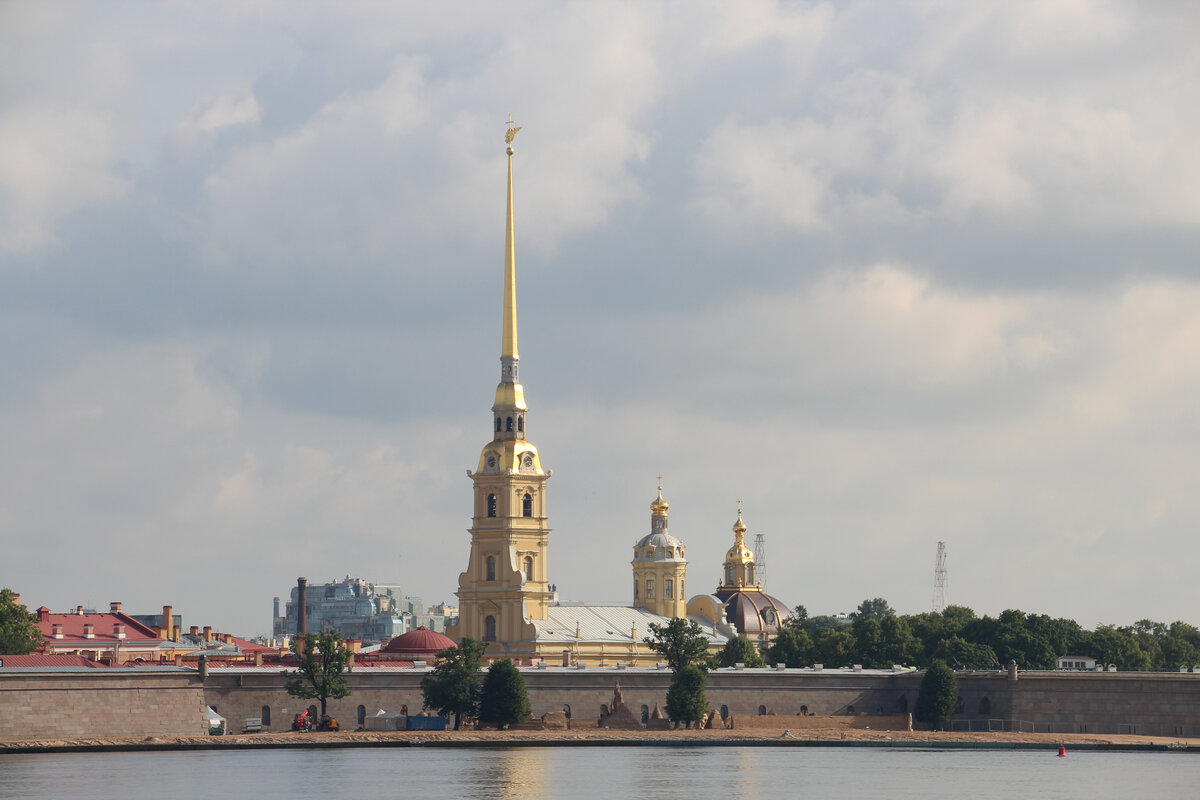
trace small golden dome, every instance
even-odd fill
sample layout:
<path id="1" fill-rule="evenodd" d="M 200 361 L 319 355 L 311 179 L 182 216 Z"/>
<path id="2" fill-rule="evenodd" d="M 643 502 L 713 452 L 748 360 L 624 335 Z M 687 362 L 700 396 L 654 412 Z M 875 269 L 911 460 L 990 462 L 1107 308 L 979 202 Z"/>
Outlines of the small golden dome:
<path id="1" fill-rule="evenodd" d="M 660 483 L 658 487 L 658 496 L 651 504 L 652 516 L 660 516 L 664 517 L 668 515 L 669 504 L 662 496 L 662 487 Z"/>

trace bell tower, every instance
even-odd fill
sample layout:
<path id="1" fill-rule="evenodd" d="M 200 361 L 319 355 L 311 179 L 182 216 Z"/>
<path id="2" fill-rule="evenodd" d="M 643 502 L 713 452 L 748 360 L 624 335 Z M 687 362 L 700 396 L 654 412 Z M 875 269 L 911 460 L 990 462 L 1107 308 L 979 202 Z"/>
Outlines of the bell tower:
<path id="1" fill-rule="evenodd" d="M 466 471 L 473 483 L 474 504 L 469 564 L 458 580 L 459 622 L 447 631 L 452 638 L 468 637 L 496 644 L 489 646 L 488 654 L 499 655 L 531 651 L 537 632 L 532 620 L 546 620 L 551 595 L 547 575 L 548 525 L 545 488 L 551 472 L 543 470 L 537 448 L 526 437 L 528 419 L 523 388 L 519 380 L 513 193 L 513 140 L 519 128 L 510 124 L 506 135 L 508 170 L 501 374 L 492 405 L 492 438 L 483 448 L 475 471 Z"/>

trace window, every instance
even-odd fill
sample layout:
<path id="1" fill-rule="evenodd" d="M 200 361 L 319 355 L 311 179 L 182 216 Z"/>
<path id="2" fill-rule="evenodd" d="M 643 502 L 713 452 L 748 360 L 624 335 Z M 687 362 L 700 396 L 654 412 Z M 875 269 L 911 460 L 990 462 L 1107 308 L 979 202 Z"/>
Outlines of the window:
<path id="1" fill-rule="evenodd" d="M 366 710 L 365 706 L 360 704 L 357 708 L 357 724 L 360 726 L 365 726 Z"/>
<path id="2" fill-rule="evenodd" d="M 500 432 L 502 424 L 500 417 L 497 417 L 495 421 L 495 428 L 496 432 Z"/>
<path id="3" fill-rule="evenodd" d="M 673 579 L 666 579 L 664 583 L 664 593 L 665 599 L 672 600 L 674 596 L 673 591 Z"/>
<path id="4" fill-rule="evenodd" d="M 484 641 L 492 642 L 496 641 L 496 620 L 494 616 L 488 615 L 484 621 L 484 633 L 483 637 Z"/>
<path id="5" fill-rule="evenodd" d="M 807 715 L 808 713 L 808 709 L 807 705 L 801 705 L 800 710 L 800 714 L 803 715 Z"/>
<path id="6" fill-rule="evenodd" d="M 570 719 L 571 717 L 571 708 L 569 704 L 564 704 L 562 709 L 567 718 Z"/>
<path id="7" fill-rule="evenodd" d="M 639 600 L 639 583 L 635 578 L 633 589 L 634 589 L 633 594 L 634 599 L 635 603 Z"/>
<path id="8" fill-rule="evenodd" d="M 646 584 L 646 598 L 649 600 L 655 598 L 654 591 L 654 579 L 647 579 Z"/>
<path id="9" fill-rule="evenodd" d="M 489 555 L 486 559 L 486 581 L 496 581 L 496 562 L 494 556 Z"/>
<path id="10" fill-rule="evenodd" d="M 981 715 L 989 715 L 991 712 L 991 705 L 990 698 L 985 697 L 980 700 L 978 713 Z"/>
<path id="11" fill-rule="evenodd" d="M 513 428 L 513 419 L 511 416 L 506 418 L 506 431 L 512 432 Z"/>
<path id="12" fill-rule="evenodd" d="M 265 705 L 261 707 L 260 712 L 261 722 L 263 726 L 270 726 L 271 722 L 271 711 L 269 705 Z"/>
<path id="13" fill-rule="evenodd" d="M 522 502 L 523 516 L 528 518 L 533 516 L 532 497 L 530 493 L 525 493 Z"/>
<path id="14" fill-rule="evenodd" d="M 759 716 L 767 716 L 767 711 L 765 705 L 760 705 L 757 712 Z"/>
<path id="15" fill-rule="evenodd" d="M 729 713 L 727 705 L 720 705 L 720 716 L 722 720 L 728 719 Z"/>
<path id="16" fill-rule="evenodd" d="M 487 517 L 497 517 L 497 498 L 495 494 L 489 494 L 487 498 Z"/>
<path id="17" fill-rule="evenodd" d="M 641 714 L 640 718 L 643 725 L 647 724 L 649 720 L 650 709 L 647 705 L 643 704 L 641 707 Z"/>
<path id="18" fill-rule="evenodd" d="M 527 555 L 524 560 L 524 573 L 527 581 L 533 581 L 533 558 Z"/>
<path id="19" fill-rule="evenodd" d="M 517 421 L 517 428 L 518 432 L 524 432 L 523 416 L 518 416 Z"/>

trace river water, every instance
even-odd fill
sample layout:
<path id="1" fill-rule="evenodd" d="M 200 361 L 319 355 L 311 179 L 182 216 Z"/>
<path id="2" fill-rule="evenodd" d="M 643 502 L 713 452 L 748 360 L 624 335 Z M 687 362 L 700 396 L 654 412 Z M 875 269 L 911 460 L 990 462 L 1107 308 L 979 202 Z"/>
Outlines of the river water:
<path id="1" fill-rule="evenodd" d="M 151 797 L 191 800 L 238 797 L 328 800 L 347 797 L 496 798 L 610 798 L 614 800 L 783 798 L 1008 800 L 1021 799 L 1189 798 L 1200 795 L 1200 756 L 1184 753 L 1068 752 L 1066 759 L 1057 757 L 1054 749 L 1031 751 L 942 750 L 846 747 L 709 747 L 608 746 L 548 748 L 361 748 L 349 749 L 0 755 L 0 798 L 82 798 L 104 800 Z"/>

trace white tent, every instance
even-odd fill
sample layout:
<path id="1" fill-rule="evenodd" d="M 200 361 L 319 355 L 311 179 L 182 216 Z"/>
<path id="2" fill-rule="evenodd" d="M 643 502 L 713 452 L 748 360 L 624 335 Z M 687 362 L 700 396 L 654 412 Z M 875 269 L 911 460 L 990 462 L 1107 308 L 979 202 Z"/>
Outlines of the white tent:
<path id="1" fill-rule="evenodd" d="M 210 706 L 206 706 L 205 711 L 210 731 L 214 728 L 219 728 L 223 734 L 228 732 L 226 718 L 220 715 Z"/>

